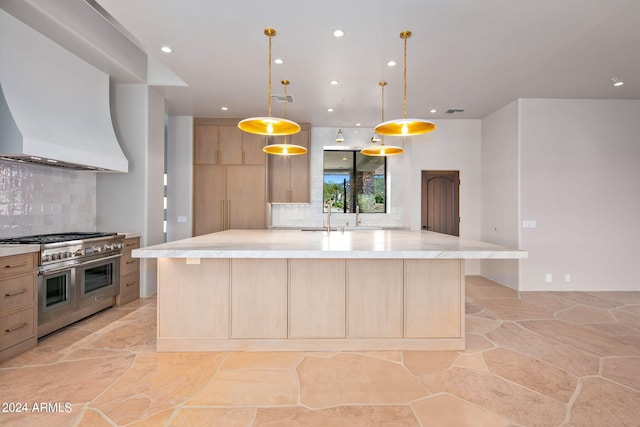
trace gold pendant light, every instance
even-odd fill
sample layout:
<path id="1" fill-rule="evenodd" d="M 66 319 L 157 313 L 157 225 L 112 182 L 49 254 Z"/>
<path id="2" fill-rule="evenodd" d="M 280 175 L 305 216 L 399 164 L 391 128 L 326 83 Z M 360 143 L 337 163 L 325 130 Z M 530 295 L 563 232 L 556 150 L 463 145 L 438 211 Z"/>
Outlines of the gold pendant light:
<path id="1" fill-rule="evenodd" d="M 271 78 L 272 74 L 271 70 L 272 62 L 272 39 L 276 34 L 276 30 L 272 28 L 265 28 L 264 33 L 269 39 L 269 51 L 268 58 L 269 62 L 268 71 L 268 117 L 255 117 L 244 119 L 238 123 L 238 127 L 242 130 L 249 133 L 273 136 L 297 134 L 302 128 L 296 123 L 283 118 L 271 117 Z"/>
<path id="2" fill-rule="evenodd" d="M 282 155 L 282 156 L 306 154 L 308 150 L 304 147 L 299 145 L 292 144 L 288 144 L 286 140 L 286 134 L 284 137 L 284 142 L 281 144 L 271 144 L 264 147 L 263 150 L 265 153 L 273 155 Z M 284 88 L 284 117 L 286 121 L 287 95 L 287 87 L 291 82 L 288 80 L 282 80 L 281 82 Z"/>
<path id="3" fill-rule="evenodd" d="M 380 123 L 375 128 L 375 132 L 381 135 L 396 136 L 406 136 L 423 134 L 428 133 L 436 129 L 436 125 L 432 122 L 424 119 L 406 118 L 407 90 L 407 67 L 406 63 L 407 53 L 407 39 L 411 37 L 411 31 L 402 31 L 399 36 L 404 40 L 404 73 L 403 110 L 403 118 Z"/>
<path id="4" fill-rule="evenodd" d="M 395 146 L 386 146 L 384 143 L 384 137 L 382 134 L 380 137 L 380 145 L 375 145 L 372 137 L 372 146 L 361 150 L 361 154 L 369 156 L 386 156 L 402 154 L 404 152 L 403 148 Z M 382 97 L 381 119 L 384 123 L 384 88 L 388 83 L 382 80 L 379 84 L 381 88 Z"/>

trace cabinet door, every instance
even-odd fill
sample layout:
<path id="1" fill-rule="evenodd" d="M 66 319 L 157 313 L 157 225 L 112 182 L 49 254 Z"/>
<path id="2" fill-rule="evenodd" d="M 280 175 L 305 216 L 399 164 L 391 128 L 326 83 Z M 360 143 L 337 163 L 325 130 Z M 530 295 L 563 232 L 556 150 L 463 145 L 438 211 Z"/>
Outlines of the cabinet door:
<path id="1" fill-rule="evenodd" d="M 287 259 L 231 259 L 231 338 L 287 338 Z"/>
<path id="2" fill-rule="evenodd" d="M 225 226 L 226 190 L 226 167 L 222 166 L 204 165 L 194 165 L 194 185 L 193 189 L 194 207 L 194 236 L 211 233 L 223 230 Z"/>
<path id="3" fill-rule="evenodd" d="M 227 166 L 227 229 L 264 229 L 266 226 L 266 202 L 265 179 L 265 166 L 248 166 Z"/>
<path id="4" fill-rule="evenodd" d="M 291 162 L 293 157 L 299 157 L 297 156 L 283 156 L 271 155 L 269 158 L 269 192 L 270 202 L 275 203 L 287 203 L 291 202 L 291 187 L 290 183 L 291 179 Z"/>
<path id="5" fill-rule="evenodd" d="M 158 300 L 158 337 L 163 338 L 229 338 L 229 281 L 230 261 L 226 259 L 201 259 L 201 263 L 197 265 L 187 265 L 184 259 L 173 259 L 168 258 L 159 260 L 158 265 L 159 283 L 163 297 Z"/>
<path id="6" fill-rule="evenodd" d="M 290 282 L 289 301 L 290 311 L 289 318 L 289 338 L 345 338 L 345 295 L 346 291 L 345 274 L 345 261 L 333 259 L 291 259 L 289 269 Z"/>
<path id="7" fill-rule="evenodd" d="M 243 150 L 243 163 L 249 165 L 264 165 L 266 161 L 266 155 L 263 150 L 266 140 L 266 136 L 242 132 Z"/>
<path id="8" fill-rule="evenodd" d="M 308 154 L 292 156 L 290 158 L 290 198 L 289 202 L 296 203 L 310 203 L 309 163 L 310 152 L 306 152 Z M 303 146 L 309 149 L 309 130 L 302 130 L 298 133 L 291 136 L 291 143 Z"/>
<path id="9" fill-rule="evenodd" d="M 226 125 L 224 126 L 219 126 L 220 163 L 226 165 L 239 165 L 243 163 L 243 149 L 242 145 L 243 133 L 237 126 Z"/>
<path id="10" fill-rule="evenodd" d="M 403 338 L 403 260 L 373 259 L 351 259 L 347 261 L 348 299 L 348 338 Z"/>
<path id="11" fill-rule="evenodd" d="M 219 135 L 218 130 L 219 126 L 209 125 L 196 125 L 194 133 L 194 164 L 219 164 Z"/>
<path id="12" fill-rule="evenodd" d="M 463 312 L 461 293 L 464 285 L 462 260 L 447 260 L 443 259 L 433 260 L 406 259 L 405 264 L 405 338 L 437 337 L 441 338 L 461 336 L 462 321 L 461 316 Z"/>

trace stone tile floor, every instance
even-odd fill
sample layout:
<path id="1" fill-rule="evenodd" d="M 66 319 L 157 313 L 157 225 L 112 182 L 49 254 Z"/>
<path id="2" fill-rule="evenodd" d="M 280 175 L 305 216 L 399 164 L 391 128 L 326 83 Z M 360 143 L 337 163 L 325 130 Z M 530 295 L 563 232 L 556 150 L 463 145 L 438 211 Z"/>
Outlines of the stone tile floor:
<path id="1" fill-rule="evenodd" d="M 403 351 L 320 353 L 315 352 L 227 353 L 155 353 L 156 298 L 143 299 L 119 308 L 111 308 L 41 340 L 38 347 L 0 364 L 0 425 L 5 426 L 286 426 L 580 426 L 640 426 L 640 292 L 517 292 L 477 276 L 468 276 L 466 290 L 467 350 L 433 352 Z"/>

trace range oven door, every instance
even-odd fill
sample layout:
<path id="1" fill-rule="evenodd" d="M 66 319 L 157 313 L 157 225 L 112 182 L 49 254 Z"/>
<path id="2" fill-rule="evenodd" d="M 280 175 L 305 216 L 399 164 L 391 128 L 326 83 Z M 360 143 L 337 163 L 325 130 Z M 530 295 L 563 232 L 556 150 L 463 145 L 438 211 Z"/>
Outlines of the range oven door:
<path id="1" fill-rule="evenodd" d="M 69 267 L 40 272 L 38 278 L 38 324 L 41 325 L 55 321 L 62 318 L 71 313 L 75 310 L 75 291 L 73 286 L 72 275 L 73 269 Z"/>
<path id="2" fill-rule="evenodd" d="M 76 266 L 74 271 L 77 296 L 77 311 L 93 305 L 103 303 L 107 300 L 113 300 L 115 296 L 119 293 L 120 260 L 121 254 L 110 256 L 86 261 Z"/>

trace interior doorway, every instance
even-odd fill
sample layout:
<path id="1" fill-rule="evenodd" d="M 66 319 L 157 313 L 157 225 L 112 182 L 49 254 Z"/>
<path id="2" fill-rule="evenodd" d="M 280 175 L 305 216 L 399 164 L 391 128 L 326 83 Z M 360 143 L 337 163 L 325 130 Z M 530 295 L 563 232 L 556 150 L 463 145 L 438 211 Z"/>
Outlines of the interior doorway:
<path id="1" fill-rule="evenodd" d="M 459 225 L 460 221 L 459 212 L 459 171 L 422 171 L 421 198 L 421 229 L 430 231 L 459 236 Z"/>

